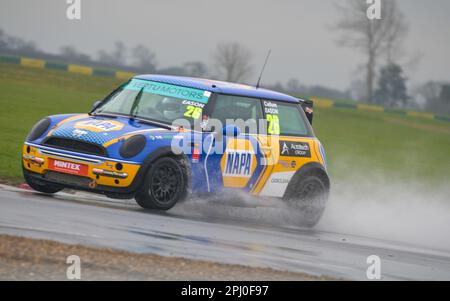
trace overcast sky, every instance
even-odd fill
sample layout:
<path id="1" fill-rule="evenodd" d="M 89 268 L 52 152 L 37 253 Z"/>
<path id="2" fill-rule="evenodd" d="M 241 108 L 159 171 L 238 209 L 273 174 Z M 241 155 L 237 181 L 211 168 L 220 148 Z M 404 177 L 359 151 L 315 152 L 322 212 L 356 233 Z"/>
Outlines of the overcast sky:
<path id="1" fill-rule="evenodd" d="M 148 0 L 82 0 L 82 15 L 80 21 L 71 21 L 66 18 L 66 0 L 0 0 L 0 26 L 6 33 L 35 41 L 41 49 L 56 53 L 62 45 L 71 45 L 91 55 L 96 55 L 98 50 L 111 48 L 116 40 L 123 40 L 130 48 L 139 43 L 146 45 L 156 53 L 159 68 L 178 65 L 188 61 L 199 60 L 210 64 L 212 51 L 219 41 L 238 41 L 250 48 L 254 54 L 255 68 L 259 70 L 268 49 L 272 48 L 272 55 L 264 77 L 265 83 L 285 82 L 290 78 L 298 78 L 303 84 L 319 84 L 342 89 L 348 88 L 350 81 L 355 78 L 355 70 L 365 59 L 354 50 L 336 47 L 337 34 L 332 28 L 338 17 L 332 0 Z M 413 83 L 434 80 L 450 81 L 450 0 L 399 0 L 401 8 L 410 24 L 410 32 L 404 47 L 412 57 L 420 52 L 423 56 L 416 68 L 407 70 L 407 75 Z M 256 83 L 256 72 L 253 77 Z"/>

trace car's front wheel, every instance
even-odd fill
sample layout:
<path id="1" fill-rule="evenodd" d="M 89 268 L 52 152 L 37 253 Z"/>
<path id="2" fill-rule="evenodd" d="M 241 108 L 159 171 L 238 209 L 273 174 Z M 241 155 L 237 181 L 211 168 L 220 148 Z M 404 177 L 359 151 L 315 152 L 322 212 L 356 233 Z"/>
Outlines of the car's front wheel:
<path id="1" fill-rule="evenodd" d="M 159 159 L 151 165 L 145 177 L 144 183 L 138 192 L 135 197 L 136 202 L 143 208 L 147 209 L 170 210 L 177 202 L 182 200 L 186 197 L 187 185 L 183 167 L 180 161 L 170 157 L 165 157 L 160 159 Z"/>
<path id="2" fill-rule="evenodd" d="M 329 193 L 329 183 L 327 177 L 318 173 L 308 173 L 301 175 L 295 175 L 288 187 L 284 199 L 289 207 L 300 213 L 300 220 L 298 221 L 301 226 L 312 227 L 318 223 L 324 212 Z"/>

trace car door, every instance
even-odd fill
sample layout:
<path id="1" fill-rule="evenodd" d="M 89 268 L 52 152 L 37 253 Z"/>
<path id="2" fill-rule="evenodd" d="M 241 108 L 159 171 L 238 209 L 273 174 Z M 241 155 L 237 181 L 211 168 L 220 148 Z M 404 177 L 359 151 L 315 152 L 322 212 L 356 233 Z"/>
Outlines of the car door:
<path id="1" fill-rule="evenodd" d="M 205 133 L 204 146 L 206 153 L 204 165 L 207 180 L 208 192 L 218 192 L 229 189 L 234 190 L 238 189 L 248 191 L 252 189 L 255 184 L 262 169 L 260 162 L 261 156 L 261 151 L 258 141 L 258 125 L 263 116 L 260 99 L 229 95 L 217 94 L 210 103 L 208 109 L 208 123 L 215 124 L 215 134 Z M 229 131 L 228 133 L 222 131 L 226 126 Z M 234 126 L 238 131 L 233 131 Z"/>
<path id="2" fill-rule="evenodd" d="M 276 197 L 283 197 L 289 182 L 300 167 L 312 161 L 318 161 L 316 149 L 317 144 L 313 136 L 312 129 L 300 105 L 296 103 L 291 103 L 276 101 L 263 100 L 264 116 L 267 121 L 267 135 L 260 135 L 260 142 L 263 153 L 268 163 L 252 193 L 256 195 Z"/>

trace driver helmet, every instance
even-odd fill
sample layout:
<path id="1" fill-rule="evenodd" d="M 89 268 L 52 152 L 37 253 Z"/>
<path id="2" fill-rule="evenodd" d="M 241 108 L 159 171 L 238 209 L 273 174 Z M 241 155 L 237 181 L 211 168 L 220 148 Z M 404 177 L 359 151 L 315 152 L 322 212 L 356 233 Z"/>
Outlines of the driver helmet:
<path id="1" fill-rule="evenodd" d="M 180 102 L 176 100 L 171 98 L 165 97 L 161 102 L 160 108 L 165 119 L 173 120 L 176 119 L 182 115 Z"/>

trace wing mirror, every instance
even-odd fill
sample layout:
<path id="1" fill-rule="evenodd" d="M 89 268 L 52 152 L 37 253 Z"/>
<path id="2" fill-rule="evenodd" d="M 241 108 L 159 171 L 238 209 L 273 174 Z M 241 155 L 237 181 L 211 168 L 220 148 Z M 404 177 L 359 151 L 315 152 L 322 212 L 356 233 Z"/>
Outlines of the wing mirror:
<path id="1" fill-rule="evenodd" d="M 313 101 L 309 100 L 304 100 L 301 104 L 301 106 L 310 124 L 312 125 L 313 121 Z"/>

